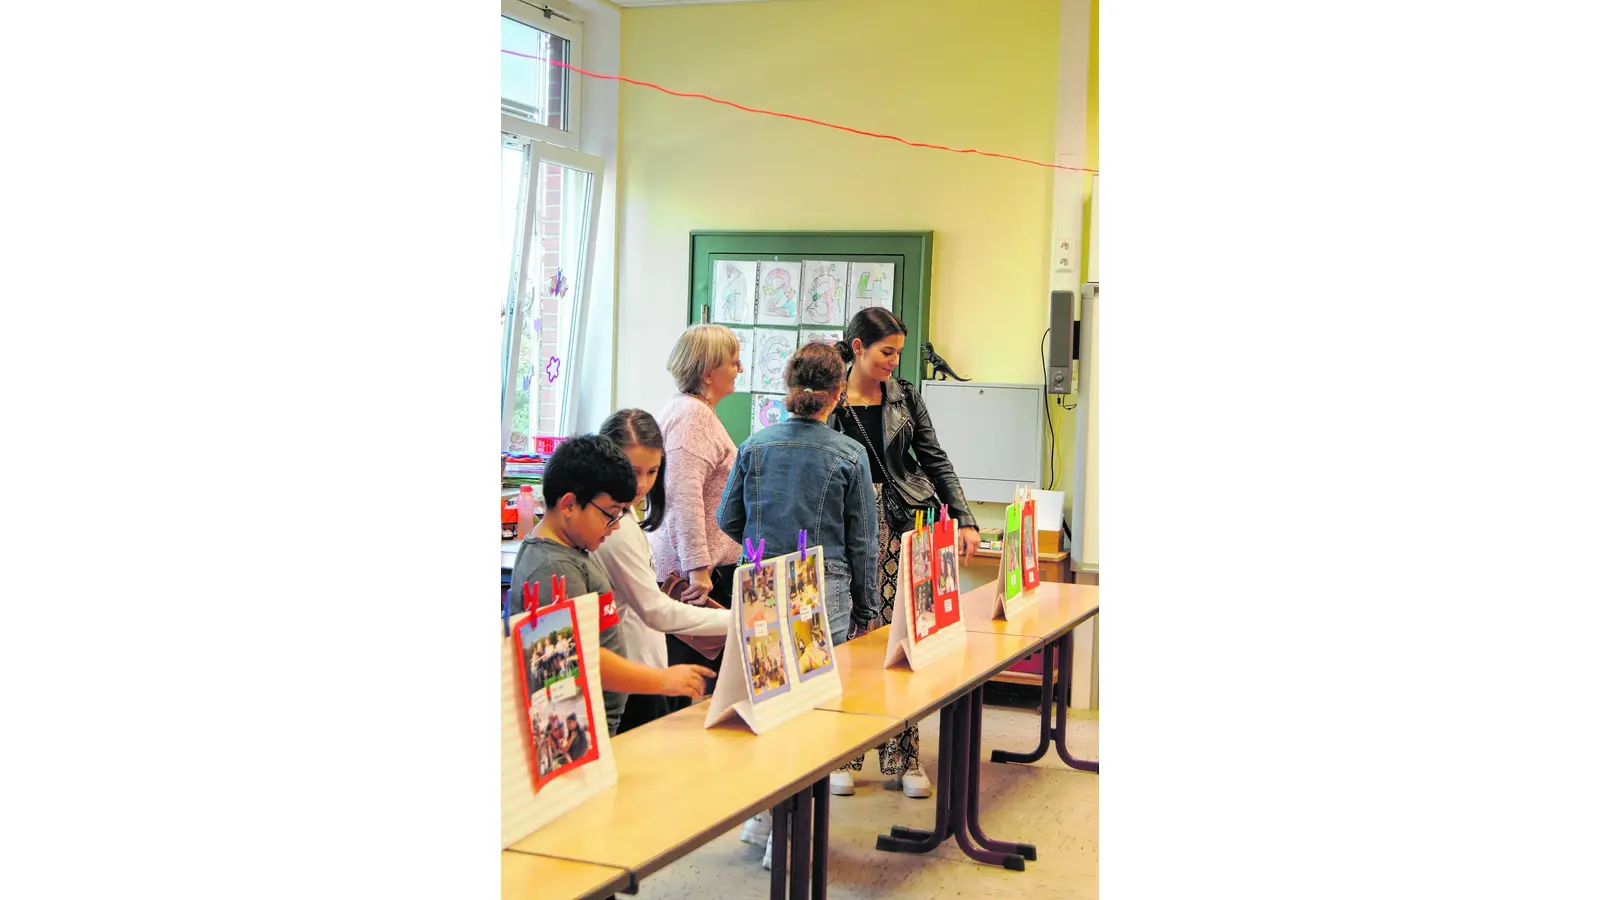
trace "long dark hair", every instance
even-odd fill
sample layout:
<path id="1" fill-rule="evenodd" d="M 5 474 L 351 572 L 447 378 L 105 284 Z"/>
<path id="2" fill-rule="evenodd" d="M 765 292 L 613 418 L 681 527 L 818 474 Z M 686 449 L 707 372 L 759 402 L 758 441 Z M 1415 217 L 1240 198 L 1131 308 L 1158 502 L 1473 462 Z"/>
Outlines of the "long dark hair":
<path id="1" fill-rule="evenodd" d="M 850 321 L 845 331 L 843 340 L 836 345 L 842 359 L 848 364 L 854 361 L 852 342 L 859 337 L 864 347 L 868 347 L 891 336 L 907 334 L 907 329 L 898 317 L 888 310 L 880 307 L 867 307 L 857 312 Z"/>
<path id="2" fill-rule="evenodd" d="M 664 444 L 663 436 L 655 419 L 648 412 L 638 409 L 624 409 L 614 413 L 606 419 L 598 433 L 609 438 L 625 451 L 633 445 L 662 452 Z M 667 474 L 666 458 L 664 452 L 657 478 L 647 497 L 647 511 L 642 526 L 644 531 L 651 532 L 657 529 L 664 519 L 666 507 L 665 481 Z"/>

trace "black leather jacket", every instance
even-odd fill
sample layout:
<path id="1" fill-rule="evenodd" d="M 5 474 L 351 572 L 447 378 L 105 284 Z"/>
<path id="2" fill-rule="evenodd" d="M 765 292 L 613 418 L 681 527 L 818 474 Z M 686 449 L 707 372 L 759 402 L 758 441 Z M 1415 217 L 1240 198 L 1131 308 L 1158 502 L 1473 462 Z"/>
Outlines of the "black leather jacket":
<path id="1" fill-rule="evenodd" d="M 890 479 L 899 490 L 903 499 L 912 507 L 947 505 L 949 514 L 958 521 L 959 527 L 977 527 L 953 467 L 939 443 L 925 402 L 913 385 L 903 379 L 895 378 L 882 383 L 885 451 L 882 462 Z M 842 401 L 829 420 L 830 427 L 847 434 L 845 423 L 847 415 Z"/>

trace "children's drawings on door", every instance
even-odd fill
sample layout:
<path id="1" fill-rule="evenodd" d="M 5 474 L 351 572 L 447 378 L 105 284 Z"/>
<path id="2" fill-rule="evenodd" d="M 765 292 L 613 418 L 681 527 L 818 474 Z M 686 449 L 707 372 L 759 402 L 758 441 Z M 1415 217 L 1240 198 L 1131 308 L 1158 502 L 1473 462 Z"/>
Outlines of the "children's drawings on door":
<path id="1" fill-rule="evenodd" d="M 848 276 L 848 263 L 837 261 L 821 261 L 809 260 L 802 263 L 801 280 L 800 325 L 843 326 L 845 322 L 845 295 Z"/>
<path id="2" fill-rule="evenodd" d="M 758 299 L 756 313 L 756 324 L 793 326 L 798 323 L 798 312 L 801 289 L 801 264 L 796 262 L 762 261 L 757 264 Z"/>
<path id="3" fill-rule="evenodd" d="M 712 322 L 733 325 L 754 323 L 756 276 L 756 262 L 750 261 L 717 260 L 714 265 L 715 275 L 713 289 Z"/>

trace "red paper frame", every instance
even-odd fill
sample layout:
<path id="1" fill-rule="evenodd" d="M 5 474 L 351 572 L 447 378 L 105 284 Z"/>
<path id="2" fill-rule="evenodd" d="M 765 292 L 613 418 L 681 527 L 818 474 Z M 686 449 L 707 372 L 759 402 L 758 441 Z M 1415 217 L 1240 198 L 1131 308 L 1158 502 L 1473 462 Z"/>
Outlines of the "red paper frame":
<path id="1" fill-rule="evenodd" d="M 593 705 L 593 693 L 590 688 L 586 660 L 576 606 L 572 601 L 562 599 L 537 610 L 513 629 L 521 706 L 521 717 L 528 740 L 528 762 L 536 793 L 555 778 L 598 759 L 598 739 L 596 735 Z M 590 738 L 590 747 L 584 755 L 552 770 L 541 778 L 538 769 L 536 739 L 531 714 L 531 694 L 522 635 L 522 627 L 535 625 L 539 617 L 563 610 L 567 610 L 571 616 L 574 644 L 578 658 L 578 676 Z"/>

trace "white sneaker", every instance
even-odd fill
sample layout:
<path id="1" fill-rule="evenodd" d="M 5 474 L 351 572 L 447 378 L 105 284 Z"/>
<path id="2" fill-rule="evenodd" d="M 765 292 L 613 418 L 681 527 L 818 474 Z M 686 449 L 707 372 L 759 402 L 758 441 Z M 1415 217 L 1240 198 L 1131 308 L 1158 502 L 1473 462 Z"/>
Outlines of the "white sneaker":
<path id="1" fill-rule="evenodd" d="M 772 819 L 770 813 L 764 812 L 758 814 L 747 821 L 741 831 L 740 840 L 747 844 L 755 844 L 769 840 L 772 832 Z"/>
<path id="2" fill-rule="evenodd" d="M 921 767 L 917 765 L 907 770 L 901 777 L 902 789 L 906 797 L 916 799 L 928 798 L 932 796 L 933 790 L 931 779 L 927 776 Z"/>
<path id="3" fill-rule="evenodd" d="M 833 771 L 830 776 L 830 794 L 837 796 L 848 796 L 855 794 L 855 785 L 852 773 L 847 769 Z"/>
<path id="4" fill-rule="evenodd" d="M 766 848 L 761 867 L 765 870 L 770 871 L 772 867 L 772 853 L 773 847 L 771 834 L 769 833 L 766 839 Z"/>

